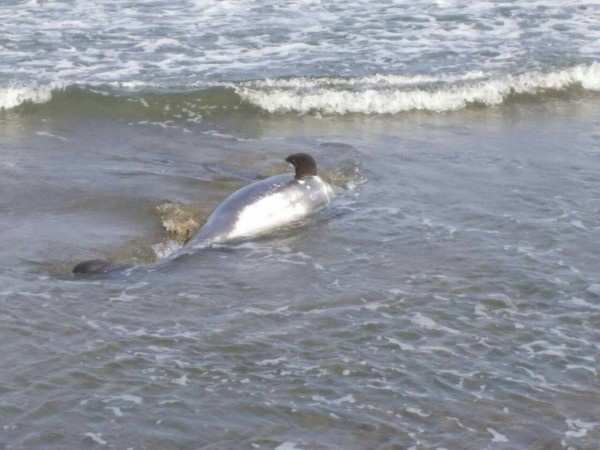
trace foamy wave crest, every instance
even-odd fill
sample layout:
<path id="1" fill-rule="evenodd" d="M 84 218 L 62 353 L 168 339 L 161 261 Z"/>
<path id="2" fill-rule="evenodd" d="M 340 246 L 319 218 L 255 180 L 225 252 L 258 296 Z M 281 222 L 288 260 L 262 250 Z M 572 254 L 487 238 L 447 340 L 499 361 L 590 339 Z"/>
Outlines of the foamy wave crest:
<path id="1" fill-rule="evenodd" d="M 512 95 L 524 94 L 535 95 L 550 91 L 562 91 L 575 87 L 593 91 L 600 91 L 600 63 L 596 62 L 590 65 L 581 65 L 550 72 L 531 72 L 488 79 L 482 72 L 475 72 L 460 76 L 421 76 L 411 77 L 379 75 L 352 79 L 290 79 L 254 81 L 235 86 L 236 91 L 243 100 L 257 106 L 270 113 L 285 113 L 289 112 L 304 113 L 314 112 L 326 114 L 392 114 L 415 110 L 439 112 L 458 110 L 474 104 L 493 106 L 501 104 Z"/>
<path id="2" fill-rule="evenodd" d="M 60 83 L 52 83 L 45 85 L 26 85 L 16 82 L 4 85 L 0 85 L 0 110 L 7 110 L 18 106 L 26 102 L 41 103 L 49 102 L 52 98 L 52 92 L 57 89 L 64 89 L 64 85 Z"/>

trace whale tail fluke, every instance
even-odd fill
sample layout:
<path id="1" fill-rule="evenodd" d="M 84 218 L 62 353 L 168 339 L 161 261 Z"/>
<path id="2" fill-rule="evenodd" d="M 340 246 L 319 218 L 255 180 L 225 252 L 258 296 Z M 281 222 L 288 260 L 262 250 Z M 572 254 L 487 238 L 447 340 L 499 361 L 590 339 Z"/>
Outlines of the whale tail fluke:
<path id="1" fill-rule="evenodd" d="M 72 270 L 72 272 L 77 275 L 91 275 L 107 273 L 109 271 L 114 267 L 109 261 L 103 260 L 89 260 L 78 263 Z"/>

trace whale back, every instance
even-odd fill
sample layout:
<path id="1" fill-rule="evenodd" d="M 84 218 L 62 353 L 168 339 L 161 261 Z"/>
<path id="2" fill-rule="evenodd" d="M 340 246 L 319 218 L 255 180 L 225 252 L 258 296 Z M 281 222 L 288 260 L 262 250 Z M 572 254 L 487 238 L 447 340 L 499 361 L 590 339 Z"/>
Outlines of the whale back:
<path id="1" fill-rule="evenodd" d="M 192 240 L 192 246 L 205 246 L 217 243 L 222 243 L 257 236 L 277 228 L 291 224 L 319 210 L 329 202 L 333 196 L 333 189 L 316 175 L 297 180 L 291 173 L 268 178 L 251 184 L 233 193 L 212 212 L 205 225 Z"/>

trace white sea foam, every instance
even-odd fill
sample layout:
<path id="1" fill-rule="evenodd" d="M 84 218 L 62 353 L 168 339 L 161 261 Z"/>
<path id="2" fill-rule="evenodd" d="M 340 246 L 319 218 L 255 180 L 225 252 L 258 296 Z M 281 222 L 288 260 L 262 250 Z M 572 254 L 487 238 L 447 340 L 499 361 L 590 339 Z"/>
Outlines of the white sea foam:
<path id="1" fill-rule="evenodd" d="M 420 417 L 428 417 L 432 414 L 423 412 L 421 409 L 413 407 L 407 407 L 406 410 L 409 413 L 416 415 Z"/>
<path id="2" fill-rule="evenodd" d="M 600 308 L 600 307 L 587 301 L 584 299 L 577 297 L 572 297 L 565 303 L 569 303 L 574 306 L 581 307 L 586 307 L 596 309 Z"/>
<path id="3" fill-rule="evenodd" d="M 26 102 L 39 103 L 44 103 L 50 101 L 52 97 L 52 90 L 64 88 L 65 85 L 61 83 L 51 83 L 44 85 L 33 85 L 29 86 L 21 83 L 16 82 L 14 83 L 9 83 L 4 85 L 0 85 L 0 110 L 5 109 L 10 109 L 18 106 Z"/>
<path id="4" fill-rule="evenodd" d="M 88 433 L 84 433 L 84 436 L 89 438 L 95 443 L 103 446 L 107 444 L 107 441 L 106 441 L 102 439 L 102 435 L 101 433 L 97 433 L 87 432 Z"/>
<path id="5" fill-rule="evenodd" d="M 181 44 L 178 40 L 170 38 L 160 38 L 142 42 L 135 46 L 141 48 L 146 52 L 152 53 L 157 51 L 159 49 L 165 47 L 169 47 L 178 46 Z"/>
<path id="6" fill-rule="evenodd" d="M 274 366 L 284 362 L 288 360 L 287 359 L 286 357 L 281 356 L 281 357 L 270 359 L 266 359 L 262 361 L 255 363 L 259 366 Z"/>
<path id="7" fill-rule="evenodd" d="M 180 377 L 175 379 L 172 379 L 171 382 L 178 385 L 185 386 L 188 384 L 188 379 L 187 374 L 185 374 Z"/>
<path id="8" fill-rule="evenodd" d="M 404 343 L 394 338 L 388 337 L 386 337 L 386 339 L 389 343 L 397 346 L 403 351 L 412 351 L 416 350 L 414 346 L 410 344 Z"/>
<path id="9" fill-rule="evenodd" d="M 597 371 L 596 368 L 588 366 L 572 364 L 567 364 L 566 366 L 566 370 L 583 370 L 591 372 L 593 375 L 597 375 Z"/>
<path id="10" fill-rule="evenodd" d="M 347 395 L 337 399 L 331 400 L 325 398 L 325 397 L 318 395 L 314 395 L 312 398 L 313 401 L 315 401 L 327 404 L 334 405 L 339 405 L 345 403 L 355 404 L 353 403 L 357 402 L 352 394 Z"/>
<path id="11" fill-rule="evenodd" d="M 160 242 L 153 245 L 151 247 L 155 254 L 158 260 L 163 259 L 173 254 L 177 251 L 182 248 L 181 244 L 174 240 L 168 240 L 164 242 Z"/>
<path id="12" fill-rule="evenodd" d="M 325 87 L 337 87 L 346 88 L 350 87 L 363 88 L 376 88 L 383 85 L 391 87 L 396 86 L 414 86 L 427 84 L 444 83 L 454 83 L 462 81 L 484 79 L 487 75 L 481 71 L 471 71 L 464 74 L 444 75 L 403 75 L 377 74 L 361 77 L 339 78 L 331 77 L 299 77 L 257 80 L 241 83 L 240 86 L 244 87 L 262 89 L 270 88 L 273 89 L 288 89 L 292 88 L 301 90 L 314 89 Z M 228 83 L 224 85 L 236 87 L 234 84 Z"/>
<path id="13" fill-rule="evenodd" d="M 262 315 L 278 315 L 287 311 L 290 308 L 287 306 L 283 306 L 281 307 L 276 308 L 269 310 L 263 309 L 256 307 L 249 307 L 244 310 L 245 315 L 246 314 L 252 314 L 261 316 Z"/>
<path id="14" fill-rule="evenodd" d="M 275 448 L 275 450 L 301 450 L 301 448 L 295 446 L 299 444 L 298 443 L 292 442 L 284 442 Z"/>
<path id="15" fill-rule="evenodd" d="M 105 409 L 112 411 L 116 417 L 123 417 L 124 414 L 123 413 L 121 409 L 117 407 L 105 407 Z"/>
<path id="16" fill-rule="evenodd" d="M 556 345 L 549 342 L 545 340 L 537 340 L 530 343 L 520 345 L 520 349 L 521 348 L 525 349 L 530 355 L 547 355 L 561 357 L 565 358 L 565 353 L 568 349 L 565 344 L 560 344 Z"/>
<path id="17" fill-rule="evenodd" d="M 506 437 L 495 430 L 491 428 L 487 428 L 487 430 L 491 435 L 492 433 L 492 442 L 508 442 L 508 440 Z"/>
<path id="18" fill-rule="evenodd" d="M 565 432 L 565 435 L 569 437 L 573 437 L 577 438 L 582 437 L 587 435 L 587 433 L 598 425 L 598 423 L 585 422 L 581 420 L 577 419 L 566 419 L 566 423 L 569 429 L 570 430 Z"/>
<path id="19" fill-rule="evenodd" d="M 439 325 L 432 319 L 417 312 L 411 319 L 412 323 L 426 329 L 432 329 L 447 332 L 451 334 L 461 334 L 458 330 L 448 327 Z"/>
<path id="20" fill-rule="evenodd" d="M 432 82 L 441 71 L 464 67 L 472 73 L 507 73 L 521 68 L 558 67 L 568 61 L 592 61 L 598 56 L 597 23 L 591 7 L 576 8 L 569 2 L 544 2 L 536 0 L 511 4 L 510 13 L 504 15 L 498 2 L 418 1 L 414 2 L 354 1 L 341 6 L 336 3 L 310 0 L 288 2 L 239 0 L 232 1 L 190 0 L 175 2 L 160 0 L 153 2 L 160 14 L 139 5 L 105 0 L 90 2 L 31 1 L 0 4 L 4 40 L 1 44 L 0 74 L 20 80 L 70 80 L 76 84 L 105 83 L 136 83 L 141 80 L 181 85 L 191 80 L 213 81 L 255 79 L 267 74 L 272 77 L 336 75 L 342 77 L 377 73 L 405 74 L 422 68 L 422 82 Z M 403 83 L 401 74 L 393 83 Z M 408 84 L 415 82 L 409 75 Z"/>
<path id="21" fill-rule="evenodd" d="M 595 62 L 590 65 L 580 65 L 546 73 L 536 71 L 478 80 L 482 73 L 468 73 L 462 76 L 433 77 L 417 76 L 413 77 L 389 76 L 377 76 L 347 79 L 321 79 L 313 80 L 301 78 L 289 80 L 268 80 L 242 84 L 235 86 L 236 92 L 246 101 L 272 113 L 294 112 L 299 113 L 318 112 L 328 114 L 360 113 L 365 114 L 392 114 L 414 110 L 424 110 L 438 112 L 458 110 L 474 104 L 493 106 L 501 104 L 510 96 L 516 94 L 536 95 L 550 90 L 559 91 L 578 86 L 591 91 L 600 91 L 600 63 Z"/>
<path id="22" fill-rule="evenodd" d="M 591 284 L 587 289 L 588 292 L 597 296 L 600 296 L 600 284 Z"/>
<path id="23" fill-rule="evenodd" d="M 135 395 L 129 394 L 124 394 L 122 395 L 113 397 L 108 400 L 105 400 L 108 402 L 122 400 L 120 401 L 131 402 L 137 404 L 141 404 L 144 400 L 140 397 Z"/>
<path id="24" fill-rule="evenodd" d="M 81 86 L 93 92 L 107 84 L 118 93 L 122 89 L 129 93 L 133 91 L 172 89 L 194 90 L 209 88 L 228 88 L 236 91 L 240 101 L 254 105 L 270 113 L 315 113 L 333 115 L 356 114 L 395 114 L 410 111 L 446 112 L 462 109 L 471 105 L 498 106 L 514 95 L 542 95 L 549 91 L 564 91 L 576 87 L 590 91 L 600 91 L 600 61 L 547 72 L 536 71 L 498 76 L 493 76 L 480 70 L 470 71 L 461 74 L 433 75 L 401 75 L 379 74 L 360 77 L 298 77 L 255 80 L 249 82 L 233 83 L 229 82 L 199 83 L 193 82 L 178 86 L 138 80 L 125 76 L 119 77 L 113 72 L 110 79 L 87 82 Z M 8 82 L 0 86 L 0 109 L 11 109 L 26 102 L 41 103 L 49 102 L 56 90 L 66 88 L 69 84 L 65 82 L 35 83 L 29 85 L 19 82 Z M 172 122 L 151 122 L 163 127 L 172 127 Z M 220 108 L 224 105 L 206 103 L 205 108 Z M 143 97 L 137 101 L 149 108 L 149 103 Z M 572 226 L 581 227 L 583 223 L 574 221 Z M 198 116 L 197 111 L 192 111 L 195 121 Z"/>

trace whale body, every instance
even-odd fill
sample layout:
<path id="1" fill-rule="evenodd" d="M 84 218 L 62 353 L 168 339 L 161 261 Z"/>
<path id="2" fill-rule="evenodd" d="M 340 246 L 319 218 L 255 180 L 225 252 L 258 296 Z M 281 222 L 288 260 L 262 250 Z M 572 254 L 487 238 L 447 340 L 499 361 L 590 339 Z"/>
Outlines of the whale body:
<path id="1" fill-rule="evenodd" d="M 208 218 L 205 225 L 191 241 L 192 246 L 205 246 L 217 243 L 224 243 L 261 235 L 278 228 L 297 222 L 322 208 L 329 202 L 333 195 L 331 187 L 316 176 L 301 180 L 297 180 L 288 175 L 279 175 L 253 183 L 237 191 L 220 204 Z"/>
<path id="2" fill-rule="evenodd" d="M 318 176 L 314 159 L 306 153 L 296 153 L 285 158 L 295 167 L 295 175 L 287 174 L 279 175 L 255 182 L 240 189 L 229 196 L 210 214 L 205 224 L 188 244 L 194 248 L 204 248 L 216 244 L 223 244 L 253 238 L 282 227 L 294 224 L 317 212 L 330 202 L 334 195 L 333 188 Z M 73 269 L 74 274 L 96 274 L 108 272 L 124 266 L 114 265 L 104 260 L 89 260 L 77 264 Z"/>

